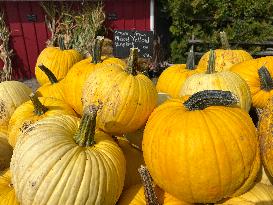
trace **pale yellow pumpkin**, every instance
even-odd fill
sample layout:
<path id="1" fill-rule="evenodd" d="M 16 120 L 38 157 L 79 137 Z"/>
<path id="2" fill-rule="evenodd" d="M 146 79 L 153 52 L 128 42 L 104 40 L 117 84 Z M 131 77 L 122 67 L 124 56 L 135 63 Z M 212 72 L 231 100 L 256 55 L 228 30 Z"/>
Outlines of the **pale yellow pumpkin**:
<path id="1" fill-rule="evenodd" d="M 95 69 L 96 68 L 98 68 L 102 66 L 102 64 L 106 65 L 110 65 L 114 64 L 122 67 L 123 69 L 126 65 L 125 62 L 118 58 L 100 57 L 101 51 L 100 52 L 102 41 L 102 39 L 98 39 L 97 38 L 94 50 L 95 49 L 97 53 L 93 52 L 94 57 L 85 58 L 87 59 L 82 60 L 74 65 L 73 66 L 69 71 L 66 76 L 64 80 L 64 88 L 65 100 L 78 114 L 82 115 L 83 110 L 82 99 L 82 91 L 84 83 L 88 77 Z"/>
<path id="2" fill-rule="evenodd" d="M 84 114 L 81 120 L 72 116 L 64 115 L 47 117 L 37 122 L 28 128 L 19 138 L 19 140 L 15 147 L 11 163 L 12 180 L 16 193 L 18 201 L 23 205 L 32 205 L 36 204 L 43 205 L 62 205 L 67 204 L 84 205 L 88 204 L 97 205 L 114 205 L 117 201 L 122 191 L 125 174 L 125 159 L 121 149 L 119 147 L 109 135 L 101 131 L 95 131 L 96 112 L 92 109 L 88 109 L 89 111 Z"/>
<path id="3" fill-rule="evenodd" d="M 11 179 L 11 174 L 10 170 L 5 170 L 0 176 L 0 205 L 19 205 L 19 203 L 16 198 L 15 191 L 12 184 Z"/>
<path id="4" fill-rule="evenodd" d="M 1 171 L 9 167 L 10 163 L 10 160 L 12 156 L 13 151 L 11 146 L 9 144 L 7 138 L 7 134 L 0 131 L 0 171 Z"/>
<path id="5" fill-rule="evenodd" d="M 92 104 L 101 104 L 102 108 L 98 112 L 97 123 L 99 128 L 106 132 L 118 135 L 125 133 L 134 132 L 145 124 L 150 114 L 156 106 L 157 100 L 157 92 L 155 87 L 151 80 L 145 75 L 136 73 L 135 66 L 136 61 L 137 49 L 131 49 L 131 64 L 124 70 L 119 66 L 114 65 L 101 67 L 93 72 L 86 81 L 83 88 L 83 106 L 85 107 Z"/>
<path id="6" fill-rule="evenodd" d="M 30 88 L 23 83 L 18 81 L 5 81 L 0 83 L 0 126 L 8 126 L 9 121 L 11 116 L 17 107 L 24 103 L 24 102 L 29 100 L 29 95 L 32 91 Z"/>
<path id="7" fill-rule="evenodd" d="M 61 45 L 60 47 L 48 47 L 43 50 L 38 56 L 35 68 L 35 74 L 36 78 L 40 85 L 42 85 L 46 83 L 50 83 L 49 79 L 48 78 L 44 73 L 44 72 L 39 69 L 38 65 L 44 64 L 47 68 L 50 68 L 51 72 L 56 76 L 57 80 L 60 80 L 64 78 L 71 67 L 76 63 L 81 60 L 82 60 L 82 57 L 80 53 L 74 49 L 65 50 Z"/>
<path id="8" fill-rule="evenodd" d="M 126 173 L 125 178 L 123 190 L 124 188 L 124 190 L 130 187 L 139 183 L 141 183 L 141 179 L 139 174 L 138 171 L 138 167 L 139 169 L 140 165 L 144 165 L 144 161 L 142 151 L 132 146 L 128 140 L 126 138 L 122 137 L 117 137 L 117 142 L 120 147 L 122 150 L 126 160 Z"/>
<path id="9" fill-rule="evenodd" d="M 269 173 L 264 166 L 261 166 L 261 170 L 259 171 L 257 179 L 254 181 L 268 185 L 272 185 L 273 183 L 273 178 Z"/>
<path id="10" fill-rule="evenodd" d="M 273 186 L 271 185 L 266 185 L 261 183 L 257 183 L 252 189 L 246 193 L 237 197 L 232 198 L 227 200 L 226 201 L 221 203 L 217 203 L 217 204 L 230 205 L 269 205 L 273 204 Z"/>
<path id="11" fill-rule="evenodd" d="M 20 134 L 24 132 L 29 126 L 37 121 L 42 119 L 48 116 L 55 116 L 59 115 L 64 114 L 75 116 L 76 116 L 76 114 L 72 108 L 63 101 L 60 100 L 55 98 L 47 97 L 39 97 L 39 98 L 35 95 L 31 95 L 31 100 L 27 101 L 17 108 L 11 117 L 8 128 L 9 130 L 9 135 L 8 140 L 10 144 L 14 147 Z"/>
<path id="12" fill-rule="evenodd" d="M 144 193 L 144 189 L 142 185 L 141 184 L 137 184 L 124 191 L 124 192 L 118 202 L 117 205 L 146 205 L 145 197 Z M 177 199 L 169 194 L 165 192 L 157 186 L 155 188 L 155 192 L 157 196 L 158 200 L 161 205 L 191 205 L 191 203 L 184 202 Z"/>
<path id="13" fill-rule="evenodd" d="M 255 179 L 260 168 L 260 160 L 258 139 L 255 126 L 247 112 L 237 107 L 229 107 L 236 103 L 236 99 L 230 91 L 202 91 L 193 95 L 186 101 L 183 99 L 173 99 L 169 100 L 155 109 L 149 118 L 144 131 L 142 146 L 145 163 L 153 179 L 157 185 L 172 195 L 181 200 L 193 203 L 214 203 L 224 198 L 239 194 L 246 191 L 252 187 Z"/>
<path id="14" fill-rule="evenodd" d="M 249 112 L 252 103 L 250 90 L 246 81 L 237 74 L 233 72 L 229 71 L 223 71 L 215 72 L 215 63 L 214 65 L 215 57 L 211 56 L 211 64 L 209 64 L 207 73 L 193 75 L 186 79 L 180 91 L 180 96 L 184 96 L 191 95 L 199 91 L 206 90 L 219 90 L 230 91 L 237 96 L 239 100 L 237 104 L 243 109 L 248 112 Z M 214 55 L 212 51 L 211 55 Z M 217 55 L 216 60 L 217 62 Z"/>

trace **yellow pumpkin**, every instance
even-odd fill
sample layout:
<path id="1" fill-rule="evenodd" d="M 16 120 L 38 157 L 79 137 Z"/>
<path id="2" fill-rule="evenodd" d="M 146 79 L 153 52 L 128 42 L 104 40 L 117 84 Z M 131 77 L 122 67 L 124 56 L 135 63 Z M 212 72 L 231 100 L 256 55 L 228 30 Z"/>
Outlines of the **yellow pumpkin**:
<path id="1" fill-rule="evenodd" d="M 40 97 L 53 97 L 60 100 L 65 101 L 64 88 L 63 84 L 63 80 L 58 81 L 54 75 L 48 68 L 43 65 L 38 65 L 39 68 L 45 73 L 48 78 L 50 82 L 48 83 L 46 83 L 37 89 L 36 94 Z"/>
<path id="2" fill-rule="evenodd" d="M 15 110 L 16 108 L 29 99 L 29 95 L 32 91 L 30 88 L 23 83 L 18 81 L 5 81 L 0 83 L 0 126 L 8 126 L 9 121 L 11 116 Z"/>
<path id="3" fill-rule="evenodd" d="M 1 171 L 9 167 L 10 163 L 10 160 L 12 156 L 13 151 L 11 146 L 9 144 L 7 138 L 7 134 L 0 131 L 0 171 Z"/>
<path id="4" fill-rule="evenodd" d="M 269 173 L 264 166 L 261 166 L 261 168 L 258 174 L 258 176 L 256 180 L 254 181 L 268 185 L 272 185 L 273 183 L 273 178 Z"/>
<path id="5" fill-rule="evenodd" d="M 92 204 L 114 205 L 117 201 L 122 191 L 125 174 L 125 159 L 121 149 L 119 147 L 109 135 L 99 130 L 95 131 L 96 121 L 96 110 L 88 107 L 81 120 L 70 115 L 51 116 L 43 119 L 30 126 L 19 138 L 19 140 L 15 147 L 11 163 L 12 180 L 16 193 L 18 201 L 23 205 L 46 204 L 54 205 L 57 204 L 75 204 L 79 205 Z"/>
<path id="6" fill-rule="evenodd" d="M 269 57 L 264 57 L 243 62 L 239 64 L 235 65 L 231 68 L 231 71 L 236 73 L 240 75 L 247 83 L 250 89 L 250 90 L 252 97 L 253 106 L 256 108 L 263 108 L 266 106 L 268 99 L 272 97 L 273 95 L 273 78 L 272 80 L 273 72 L 273 57 L 271 56 Z"/>
<path id="7" fill-rule="evenodd" d="M 211 56 L 210 63 L 207 69 L 207 73 L 193 75 L 186 79 L 180 91 L 180 96 L 191 95 L 199 91 L 206 90 L 219 90 L 230 91 L 234 93 L 239 99 L 237 104 L 243 109 L 249 112 L 252 103 L 250 90 L 246 81 L 237 74 L 230 71 L 223 71 L 215 72 L 215 61 L 217 61 L 217 56 L 215 60 L 215 56 L 214 51 L 211 51 Z"/>
<path id="8" fill-rule="evenodd" d="M 226 71 L 230 70 L 232 66 L 245 61 L 253 59 L 251 55 L 247 52 L 244 50 L 231 50 L 228 43 L 226 34 L 223 32 L 221 33 L 220 33 L 223 49 L 216 49 L 215 52 L 216 55 L 215 68 L 216 71 Z M 197 69 L 201 69 L 202 70 L 206 69 L 208 65 L 210 52 L 208 50 L 201 58 L 198 64 Z"/>
<path id="9" fill-rule="evenodd" d="M 0 126 L 0 132 L 7 134 L 8 134 L 8 126 Z"/>
<path id="10" fill-rule="evenodd" d="M 169 100 L 155 109 L 149 118 L 144 131 L 142 146 L 145 163 L 153 179 L 157 185 L 172 195 L 181 200 L 193 203 L 214 203 L 224 198 L 239 194 L 246 191 L 252 187 L 255 179 L 260 168 L 260 156 L 256 129 L 250 117 L 247 112 L 237 107 L 232 107 L 236 102 L 236 98 L 230 91 L 202 91 L 194 94 L 186 100 L 185 98 Z"/>
<path id="11" fill-rule="evenodd" d="M 273 186 L 269 185 L 261 184 L 263 183 L 257 183 L 252 189 L 246 193 L 237 197 L 232 198 L 227 200 L 226 201 L 221 203 L 217 203 L 217 204 L 230 205 L 269 205 L 273 204 Z"/>
<path id="12" fill-rule="evenodd" d="M 9 122 L 9 135 L 8 139 L 10 144 L 14 147 L 17 141 L 18 136 L 26 130 L 29 126 L 37 121 L 42 119 L 48 116 L 54 116 L 64 114 L 76 116 L 76 114 L 73 109 L 64 102 L 60 100 L 55 98 L 45 97 L 39 97 L 39 98 L 34 94 L 30 95 L 30 100 L 24 103 L 16 109 L 11 118 Z"/>
<path id="13" fill-rule="evenodd" d="M 144 189 L 142 185 L 141 184 L 137 184 L 124 191 L 124 192 L 118 202 L 117 205 L 146 205 L 146 202 L 144 193 Z M 191 203 L 184 202 L 177 199 L 169 194 L 165 192 L 157 186 L 155 188 L 155 192 L 157 196 L 160 205 L 191 205 Z"/>
<path id="14" fill-rule="evenodd" d="M 273 152 L 272 148 L 273 138 L 272 140 L 273 135 L 272 131 L 273 119 L 273 114 L 272 116 L 273 110 L 273 98 L 270 98 L 266 107 L 264 108 L 262 113 L 260 117 L 258 128 L 259 137 L 261 150 L 261 153 L 263 164 L 265 168 L 269 173 L 272 178 L 273 176 L 273 163 L 272 165 L 273 159 Z"/>
<path id="15" fill-rule="evenodd" d="M 81 60 L 82 60 L 82 58 L 81 54 L 77 51 L 73 49 L 70 49 L 66 50 L 63 45 L 64 44 L 60 43 L 60 47 L 48 47 L 43 50 L 38 56 L 35 68 L 35 75 L 40 85 L 42 85 L 46 83 L 50 83 L 49 79 L 48 78 L 43 71 L 42 72 L 38 66 L 42 64 L 48 68 L 50 68 L 51 72 L 56 76 L 57 80 L 60 80 L 64 78 L 69 70 L 73 65 L 74 64 Z"/>
<path id="16" fill-rule="evenodd" d="M 66 76 L 64 80 L 64 87 L 65 99 L 68 104 L 79 114 L 82 115 L 83 109 L 82 100 L 82 91 L 83 85 L 86 80 L 91 73 L 95 70 L 95 68 L 101 67 L 102 64 L 109 65 L 113 64 L 118 65 L 124 68 L 125 66 L 125 62 L 120 59 L 116 58 L 112 58 L 102 57 L 100 61 L 100 57 L 101 49 L 102 42 L 103 42 L 101 38 L 97 38 L 95 43 L 96 43 L 94 48 L 96 52 L 93 52 L 93 57 L 85 58 L 87 59 L 82 60 L 74 65 L 73 66 L 69 71 Z"/>
<path id="17" fill-rule="evenodd" d="M 132 146 L 128 140 L 126 138 L 122 137 L 117 137 L 117 142 L 120 147 L 122 150 L 126 160 L 126 173 L 125 178 L 123 190 L 124 188 L 124 190 L 135 184 L 141 183 L 141 179 L 140 176 L 138 172 L 138 168 L 145 163 L 143 158 L 142 151 Z"/>
<path id="18" fill-rule="evenodd" d="M 187 63 L 185 64 L 176 64 L 169 67 L 164 70 L 159 77 L 156 86 L 157 91 L 163 93 L 165 93 L 169 95 L 174 98 L 178 98 L 180 93 L 181 88 L 183 85 L 186 79 L 190 76 L 201 72 L 201 70 L 197 70 L 195 66 L 194 55 L 193 47 L 192 47 L 189 53 Z"/>
<path id="19" fill-rule="evenodd" d="M 130 59 L 128 67 L 124 70 L 120 67 L 114 65 L 101 67 L 93 72 L 86 81 L 83 88 L 83 106 L 85 107 L 92 104 L 101 104 L 102 108 L 98 112 L 97 123 L 99 128 L 106 132 L 118 135 L 125 133 L 134 132 L 145 124 L 150 114 L 156 106 L 157 100 L 157 92 L 155 87 L 151 80 L 145 75 L 136 73 L 135 66 L 137 62 L 137 48 L 131 49 Z"/>
<path id="20" fill-rule="evenodd" d="M 11 179 L 11 174 L 10 170 L 6 170 L 5 172 L 0 175 L 0 205 L 19 205 L 19 203 L 16 198 L 15 191 L 12 184 Z"/>

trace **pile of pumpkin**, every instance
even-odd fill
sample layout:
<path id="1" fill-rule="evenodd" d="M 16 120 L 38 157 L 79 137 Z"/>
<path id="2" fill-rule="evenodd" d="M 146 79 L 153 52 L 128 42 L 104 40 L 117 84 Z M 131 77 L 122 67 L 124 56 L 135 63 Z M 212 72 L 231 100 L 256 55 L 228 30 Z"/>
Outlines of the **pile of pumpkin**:
<path id="1" fill-rule="evenodd" d="M 25 205 L 79 205 L 88 204 L 93 205 L 174 204 L 178 205 L 208 203 L 237 205 L 242 204 L 273 204 L 273 187 L 271 183 L 273 174 L 273 134 L 272 130 L 273 112 L 273 56 L 254 59 L 246 51 L 229 49 L 225 35 L 222 35 L 226 48 L 208 51 L 195 67 L 193 48 L 189 52 L 187 64 L 171 66 L 162 73 L 156 85 L 146 76 L 138 72 L 137 49 L 131 49 L 129 58 L 125 61 L 114 57 L 101 56 L 103 38 L 97 37 L 92 56 L 84 59 L 76 50 L 64 50 L 62 46 L 45 48 L 38 57 L 35 69 L 36 77 L 41 86 L 34 92 L 23 83 L 16 81 L 8 81 L 0 83 L 0 205 L 20 204 Z M 250 107 L 262 109 L 259 124 L 256 128 L 249 114 Z"/>

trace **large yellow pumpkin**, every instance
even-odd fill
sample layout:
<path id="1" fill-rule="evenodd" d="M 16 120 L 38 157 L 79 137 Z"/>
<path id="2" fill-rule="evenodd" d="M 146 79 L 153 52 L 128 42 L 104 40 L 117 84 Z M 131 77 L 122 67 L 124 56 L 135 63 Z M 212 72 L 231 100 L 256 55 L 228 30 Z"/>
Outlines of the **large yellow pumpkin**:
<path id="1" fill-rule="evenodd" d="M 273 114 L 272 116 L 273 110 L 273 98 L 271 98 L 268 102 L 266 107 L 264 108 L 259 121 L 258 130 L 260 143 L 262 160 L 265 168 L 269 173 L 272 178 L 273 176 L 273 149 L 272 151 L 273 137 L 272 129 L 273 123 Z"/>
<path id="2" fill-rule="evenodd" d="M 19 205 L 19 203 L 16 198 L 15 191 L 12 184 L 11 179 L 11 174 L 10 170 L 6 170 L 5 172 L 0 175 L 0 205 Z"/>
<path id="3" fill-rule="evenodd" d="M 143 184 L 137 184 L 124 191 L 124 192 L 118 202 L 117 205 L 146 205 L 146 202 L 144 192 L 144 187 L 141 185 Z M 191 205 L 191 203 L 184 202 L 177 199 L 169 194 L 165 192 L 157 186 L 155 188 L 155 192 L 156 194 L 160 205 Z"/>
<path id="4" fill-rule="evenodd" d="M 257 183 L 252 189 L 246 193 L 237 197 L 232 198 L 227 200 L 226 201 L 221 203 L 217 203 L 217 204 L 230 205 L 269 205 L 273 204 L 273 186 L 271 185 L 266 185 L 261 183 Z"/>
<path id="5" fill-rule="evenodd" d="M 130 187 L 139 183 L 141 183 L 141 179 L 139 174 L 138 172 L 138 168 L 145 163 L 144 162 L 142 151 L 138 149 L 135 147 L 133 147 L 127 139 L 123 137 L 117 137 L 117 142 L 120 147 L 122 150 L 126 160 L 126 172 L 124 185 L 123 190 L 127 189 Z"/>
<path id="6" fill-rule="evenodd" d="M 11 146 L 9 144 L 7 138 L 7 134 L 2 132 L 0 132 L 0 171 L 1 171 L 9 167 L 10 163 L 10 160 L 12 156 L 13 151 Z"/>
<path id="7" fill-rule="evenodd" d="M 51 70 L 52 73 L 56 76 L 57 80 L 60 80 L 64 78 L 69 70 L 73 65 L 74 64 L 81 60 L 82 60 L 82 58 L 81 54 L 77 51 L 73 49 L 70 49 L 66 50 L 63 45 L 64 44 L 60 43 L 60 47 L 48 47 L 43 50 L 38 56 L 35 68 L 35 75 L 40 85 L 42 85 L 46 83 L 50 83 L 49 79 L 48 78 L 44 73 L 44 72 L 40 70 L 38 66 L 42 64 Z"/>
<path id="8" fill-rule="evenodd" d="M 112 58 L 102 57 L 100 56 L 103 39 L 97 37 L 94 48 L 95 52 L 93 52 L 93 56 L 80 61 L 74 65 L 73 66 L 69 71 L 66 76 L 64 80 L 64 87 L 65 99 L 68 104 L 79 114 L 82 115 L 83 110 L 82 99 L 82 91 L 83 85 L 85 81 L 92 72 L 97 68 L 102 66 L 102 64 L 109 65 L 113 64 L 118 65 L 122 67 L 125 67 L 125 62 L 120 59 L 116 58 Z"/>
<path id="9" fill-rule="evenodd" d="M 190 76 L 197 73 L 201 72 L 200 70 L 196 70 L 194 58 L 194 54 L 193 47 L 192 47 L 189 53 L 187 63 L 185 64 L 176 64 L 169 67 L 164 70 L 159 77 L 156 86 L 157 91 L 162 93 L 166 93 L 172 97 L 175 98 L 179 97 L 180 91 L 186 79 Z"/>
<path id="10" fill-rule="evenodd" d="M 173 99 L 168 101 L 156 108 L 149 118 L 144 131 L 143 142 L 142 146 L 145 163 L 151 174 L 156 184 L 167 192 L 181 200 L 194 203 L 213 203 L 227 197 L 240 194 L 246 191 L 252 187 L 255 179 L 260 168 L 260 156 L 256 129 L 248 113 L 240 108 L 230 106 L 236 104 L 236 98 L 230 91 L 201 91 L 191 96 L 188 100 L 182 99 Z"/>
<path id="11" fill-rule="evenodd" d="M 257 108 L 263 108 L 266 106 L 268 99 L 272 97 L 273 95 L 273 78 L 272 80 L 273 72 L 273 57 L 271 56 L 269 57 L 264 57 L 243 62 L 239 64 L 235 65 L 231 68 L 231 71 L 236 73 L 240 75 L 247 83 L 250 89 L 250 90 L 252 97 L 253 106 Z"/>
<path id="12" fill-rule="evenodd" d="M 72 116 L 64 115 L 47 117 L 37 122 L 28 128 L 19 138 L 19 140 L 15 147 L 11 163 L 12 180 L 18 200 L 22 205 L 32 205 L 37 204 L 42 205 L 71 204 L 83 205 L 87 204 L 98 205 L 114 205 L 117 201 L 122 191 L 125 174 L 125 159 L 121 149 L 119 147 L 109 135 L 101 131 L 95 131 L 96 117 L 96 110 L 89 108 L 83 116 L 81 120 Z"/>
<path id="13" fill-rule="evenodd" d="M 223 32 L 221 33 L 220 33 L 223 49 L 216 49 L 215 51 L 216 55 L 215 68 L 216 71 L 225 71 L 230 70 L 232 66 L 245 61 L 253 59 L 251 55 L 247 52 L 244 50 L 234 50 L 230 49 L 227 39 L 227 35 Z M 201 69 L 202 70 L 207 68 L 209 59 L 210 52 L 208 50 L 201 58 L 198 64 L 197 69 Z"/>
<path id="14" fill-rule="evenodd" d="M 9 122 L 9 135 L 8 139 L 10 144 L 14 147 L 20 134 L 24 132 L 29 126 L 37 121 L 42 119 L 48 116 L 54 116 L 64 114 L 75 116 L 76 116 L 76 114 L 72 108 L 63 101 L 60 100 L 55 98 L 45 97 L 39 97 L 39 98 L 34 94 L 29 95 L 31 100 L 30 100 L 24 103 L 16 109 L 11 118 Z"/>
<path id="15" fill-rule="evenodd" d="M 98 111 L 98 115 L 97 119 L 98 127 L 107 132 L 115 134 L 121 134 L 129 132 L 134 132 L 145 124 L 149 116 L 157 104 L 157 91 L 152 81 L 145 75 L 136 73 L 135 67 L 137 60 L 137 48 L 131 49 L 130 59 L 128 67 L 124 70 L 120 67 L 115 65 L 100 67 L 102 68 L 97 69 L 89 76 L 84 85 L 83 92 L 83 103 L 84 107 L 93 104 L 101 104 L 102 108 Z"/>
<path id="16" fill-rule="evenodd" d="M 0 83 L 0 126 L 8 126 L 9 121 L 11 116 L 17 107 L 19 106 L 26 101 L 29 100 L 29 95 L 32 91 L 29 87 L 24 84 L 24 83 L 16 81 L 5 81 Z"/>
<path id="17" fill-rule="evenodd" d="M 199 91 L 206 90 L 221 90 L 230 91 L 236 95 L 239 98 L 238 105 L 239 106 L 248 112 L 249 112 L 252 103 L 250 90 L 246 81 L 237 74 L 230 71 L 223 71 L 215 72 L 215 61 L 217 61 L 217 56 L 215 60 L 215 55 L 213 50 L 211 50 L 211 54 L 210 63 L 208 66 L 206 73 L 198 74 L 193 75 L 186 79 L 180 91 L 180 96 L 191 95 Z"/>
<path id="18" fill-rule="evenodd" d="M 38 65 L 39 68 L 45 73 L 48 78 L 50 82 L 48 83 L 43 84 L 42 86 L 37 89 L 36 94 L 40 97 L 52 97 L 65 101 L 64 88 L 63 84 L 63 80 L 59 80 L 58 82 L 57 78 L 54 75 L 48 68 L 43 65 Z"/>

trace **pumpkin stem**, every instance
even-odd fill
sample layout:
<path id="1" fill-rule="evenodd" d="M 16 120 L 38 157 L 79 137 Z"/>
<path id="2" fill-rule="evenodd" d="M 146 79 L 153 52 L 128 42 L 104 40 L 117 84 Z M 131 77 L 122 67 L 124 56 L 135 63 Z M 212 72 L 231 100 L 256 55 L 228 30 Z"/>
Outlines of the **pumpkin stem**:
<path id="1" fill-rule="evenodd" d="M 95 40 L 95 42 L 92 53 L 92 63 L 96 64 L 100 62 L 101 62 L 101 57 L 102 47 L 104 39 L 104 37 L 102 36 L 97 36 Z"/>
<path id="2" fill-rule="evenodd" d="M 192 45 L 188 54 L 186 65 L 186 68 L 190 70 L 194 70 L 195 68 L 195 57 L 194 46 Z"/>
<path id="3" fill-rule="evenodd" d="M 258 74 L 260 79 L 261 89 L 267 91 L 269 91 L 273 89 L 273 80 L 267 68 L 263 65 L 258 71 Z"/>
<path id="4" fill-rule="evenodd" d="M 65 51 L 65 47 L 64 40 L 63 36 L 59 36 L 58 41 L 59 48 L 63 51 L 64 49 Z"/>
<path id="5" fill-rule="evenodd" d="M 35 93 L 31 93 L 29 96 L 31 101 L 32 101 L 34 108 L 34 113 L 39 116 L 45 114 L 46 112 L 47 110 L 48 112 L 48 108 L 43 105 Z"/>
<path id="6" fill-rule="evenodd" d="M 138 49 L 136 48 L 130 48 L 130 54 L 128 59 L 128 63 L 126 71 L 130 74 L 135 75 L 137 75 L 137 71 L 138 57 Z"/>
<path id="7" fill-rule="evenodd" d="M 47 67 L 42 64 L 38 65 L 38 66 L 45 74 L 48 78 L 52 85 L 53 84 L 58 82 L 58 81 L 54 74 L 53 75 L 52 71 L 50 71 Z"/>
<path id="8" fill-rule="evenodd" d="M 224 49 L 230 49 L 230 45 L 228 41 L 227 35 L 225 31 L 221 31 L 223 32 L 220 32 L 220 38 L 223 50 Z"/>
<path id="9" fill-rule="evenodd" d="M 206 72 L 207 74 L 211 74 L 215 73 L 215 51 L 212 49 L 210 49 L 209 58 L 208 66 L 207 68 L 207 72 Z"/>
<path id="10" fill-rule="evenodd" d="M 146 203 L 148 205 L 159 205 L 158 199 L 155 192 L 153 184 L 152 179 L 148 170 L 145 166 L 141 165 L 138 171 L 141 177 L 144 188 L 144 192 Z"/>
<path id="11" fill-rule="evenodd" d="M 86 108 L 81 119 L 80 124 L 78 129 L 74 135 L 74 139 L 76 143 L 80 146 L 85 146 L 85 147 L 94 145 L 95 143 L 94 137 L 95 135 L 96 119 L 98 108 L 97 106 L 93 105 L 86 107 Z"/>
<path id="12" fill-rule="evenodd" d="M 232 93 L 230 91 L 214 90 L 203 90 L 205 91 L 201 91 L 197 92 L 188 98 L 188 100 L 183 103 L 186 108 L 191 111 L 194 110 L 202 110 L 208 107 L 213 106 L 230 106 L 235 104 L 238 102 L 238 98 Z"/>

